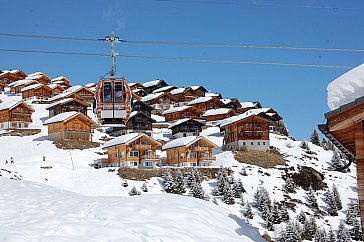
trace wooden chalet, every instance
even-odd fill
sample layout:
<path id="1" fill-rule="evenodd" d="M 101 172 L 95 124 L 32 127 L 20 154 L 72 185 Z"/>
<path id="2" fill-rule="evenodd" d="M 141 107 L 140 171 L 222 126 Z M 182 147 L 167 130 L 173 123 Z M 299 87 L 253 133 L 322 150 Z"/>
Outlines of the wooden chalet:
<path id="1" fill-rule="evenodd" d="M 36 72 L 31 74 L 30 74 L 25 78 L 28 79 L 35 80 L 39 83 L 44 84 L 42 85 L 47 85 L 51 83 L 51 79 L 45 74 L 41 72 Z"/>
<path id="2" fill-rule="evenodd" d="M 150 81 L 142 84 L 145 91 L 149 94 L 153 92 L 155 90 L 169 85 L 163 80 L 152 80 L 154 81 Z"/>
<path id="3" fill-rule="evenodd" d="M 132 133 L 117 137 L 105 143 L 103 148 L 108 150 L 108 162 L 110 166 L 129 167 L 133 167 L 152 168 L 156 166 L 160 161 L 160 156 L 156 154 L 156 150 L 160 148 L 163 145 L 149 136 L 142 133 Z"/>
<path id="4" fill-rule="evenodd" d="M 162 114 L 165 118 L 165 121 L 169 122 L 172 121 L 178 120 L 184 118 L 200 118 L 203 113 L 204 112 L 200 110 L 193 106 L 184 106 L 180 107 L 175 107 L 167 110 L 162 113 Z"/>
<path id="5" fill-rule="evenodd" d="M 51 83 L 53 84 L 49 84 L 48 87 L 51 88 L 52 92 L 52 96 L 55 96 L 60 94 L 65 90 L 64 87 L 59 84 Z"/>
<path id="6" fill-rule="evenodd" d="M 7 86 L 11 87 L 10 88 L 10 93 L 13 94 L 17 94 L 21 93 L 21 90 L 25 87 L 36 84 L 40 84 L 39 83 L 37 80 L 29 79 L 22 79 L 24 80 L 15 81 L 17 82 L 13 82 Z"/>
<path id="7" fill-rule="evenodd" d="M 241 103 L 240 113 L 243 113 L 249 110 L 254 109 L 262 108 L 262 106 L 260 102 L 241 102 L 240 105 Z"/>
<path id="8" fill-rule="evenodd" d="M 191 88 L 196 94 L 197 95 L 200 97 L 204 97 L 207 92 L 208 94 L 208 91 L 202 86 L 191 86 Z"/>
<path id="9" fill-rule="evenodd" d="M 221 131 L 224 131 L 224 142 L 223 149 L 228 150 L 232 150 L 236 151 L 241 149 L 266 151 L 270 147 L 269 132 L 269 126 L 271 125 L 272 121 L 268 119 L 268 117 L 263 114 L 258 115 L 256 114 L 249 114 L 245 113 L 240 115 L 228 118 L 224 120 L 220 123 L 220 127 Z"/>
<path id="10" fill-rule="evenodd" d="M 63 76 L 59 76 L 61 77 L 57 77 L 51 80 L 52 85 L 53 84 L 57 84 L 62 86 L 65 90 L 71 87 L 71 81 L 67 78 Z"/>
<path id="11" fill-rule="evenodd" d="M 74 93 L 62 92 L 64 93 L 59 94 L 55 96 L 54 96 L 48 100 L 50 103 L 54 103 L 64 99 L 71 98 L 75 98 L 84 102 L 85 102 L 83 98 L 82 98 L 78 95 Z"/>
<path id="12" fill-rule="evenodd" d="M 150 106 L 146 104 L 141 101 L 137 101 L 133 103 L 132 107 L 132 111 L 126 123 L 126 127 L 129 133 L 130 132 L 136 132 L 151 133 L 152 129 L 152 124 L 157 121 L 152 118 L 151 118 L 153 107 Z"/>
<path id="13" fill-rule="evenodd" d="M 76 86 L 71 87 L 64 91 L 64 93 L 72 93 L 76 94 L 82 98 L 85 102 L 91 105 L 93 104 L 94 100 L 94 92 L 93 92 L 88 88 L 84 86 L 78 85 Z"/>
<path id="14" fill-rule="evenodd" d="M 169 86 L 162 87 L 153 91 L 152 93 L 168 92 L 169 92 L 177 88 L 177 87 L 169 85 Z"/>
<path id="15" fill-rule="evenodd" d="M 177 99 L 178 105 L 179 106 L 187 105 L 187 103 L 200 97 L 194 92 L 192 88 L 178 88 L 171 91 L 170 90 L 170 94 L 171 94 Z"/>
<path id="16" fill-rule="evenodd" d="M 0 103 L 0 129 L 28 128 L 30 125 L 32 121 L 31 116 L 32 114 L 35 110 L 26 103 L 23 101 L 12 101 L 8 102 L 4 102 Z"/>
<path id="17" fill-rule="evenodd" d="M 174 96 L 167 92 L 163 93 L 151 94 L 149 94 L 146 96 L 141 98 L 141 101 L 146 103 L 154 108 L 153 113 L 156 114 L 160 114 L 164 111 L 174 107 L 175 104 L 177 100 Z"/>
<path id="18" fill-rule="evenodd" d="M 128 83 L 129 86 L 131 90 L 140 89 L 144 89 L 144 86 L 142 84 L 138 83 Z"/>
<path id="19" fill-rule="evenodd" d="M 205 97 L 216 97 L 220 99 L 222 99 L 222 97 L 221 93 L 206 92 L 205 95 Z"/>
<path id="20" fill-rule="evenodd" d="M 216 148 L 216 145 L 204 137 L 194 136 L 180 138 L 172 141 L 171 141 L 163 146 L 161 150 L 166 151 L 166 164 L 168 165 L 180 167 L 189 166 L 210 166 L 212 162 L 216 160 L 216 157 L 214 157 L 212 152 L 213 148 Z"/>
<path id="21" fill-rule="evenodd" d="M 233 109 L 225 108 L 220 108 L 216 109 L 210 109 L 205 112 L 202 116 L 205 119 L 206 123 L 216 124 L 216 122 L 227 118 L 232 117 L 236 115 L 235 111 Z"/>
<path id="22" fill-rule="evenodd" d="M 178 138 L 190 136 L 197 136 L 201 133 L 202 129 L 202 125 L 203 127 L 205 125 L 203 121 L 189 118 L 183 118 L 185 119 L 178 120 L 170 124 L 168 128 L 172 130 L 172 135 L 174 138 Z"/>
<path id="23" fill-rule="evenodd" d="M 87 115 L 87 109 L 90 105 L 76 98 L 66 98 L 56 102 L 55 102 L 51 104 L 45 109 L 49 111 L 49 117 L 52 117 L 62 113 L 74 111 L 79 112 L 85 115 Z"/>
<path id="24" fill-rule="evenodd" d="M 79 112 L 73 111 L 69 112 L 61 113 L 46 120 L 43 124 L 48 126 L 48 136 L 49 140 L 57 141 L 66 140 L 75 140 L 88 141 L 92 141 L 92 135 L 93 129 L 98 125 L 87 116 Z"/>
<path id="25" fill-rule="evenodd" d="M 46 85 L 40 84 L 42 83 L 38 83 L 36 84 L 30 85 L 25 87 L 21 89 L 22 99 L 26 100 L 31 99 L 41 100 L 45 100 L 49 99 L 52 95 L 52 89 Z"/>
<path id="26" fill-rule="evenodd" d="M 144 97 L 145 96 L 149 94 L 143 89 L 133 89 L 132 92 L 140 97 Z"/>
<path id="27" fill-rule="evenodd" d="M 226 108 L 234 110 L 235 113 L 240 113 L 241 111 L 241 106 L 242 108 L 241 104 L 237 98 L 232 98 L 234 99 L 221 99 L 221 100 L 224 104 L 224 108 Z"/>
<path id="28" fill-rule="evenodd" d="M 0 71 L 0 83 L 6 86 L 7 85 L 13 82 L 20 80 L 25 79 L 27 75 L 21 70 L 2 70 L 4 71 Z"/>
<path id="29" fill-rule="evenodd" d="M 194 100 L 188 103 L 189 106 L 193 106 L 200 110 L 205 112 L 206 110 L 213 109 L 221 108 L 225 105 L 224 104 L 219 98 L 215 97 L 201 97 L 199 98 Z"/>

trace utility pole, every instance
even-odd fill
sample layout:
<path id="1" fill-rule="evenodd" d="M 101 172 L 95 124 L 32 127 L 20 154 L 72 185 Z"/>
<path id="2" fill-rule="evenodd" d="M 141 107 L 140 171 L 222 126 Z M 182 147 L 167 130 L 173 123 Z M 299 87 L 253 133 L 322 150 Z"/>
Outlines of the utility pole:
<path id="1" fill-rule="evenodd" d="M 110 36 L 106 36 L 103 40 L 106 42 L 110 42 L 111 44 L 111 58 L 112 64 L 110 74 L 110 79 L 116 79 L 116 75 L 115 60 L 115 56 L 119 55 L 119 53 L 116 53 L 115 50 L 114 43 L 120 43 L 121 41 L 119 37 L 115 36 L 114 32 L 112 32 Z"/>

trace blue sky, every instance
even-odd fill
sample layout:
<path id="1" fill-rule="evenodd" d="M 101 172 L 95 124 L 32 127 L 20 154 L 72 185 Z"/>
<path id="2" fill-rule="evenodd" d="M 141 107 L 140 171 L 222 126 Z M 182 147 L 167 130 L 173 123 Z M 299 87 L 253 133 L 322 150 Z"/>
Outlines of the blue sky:
<path id="1" fill-rule="evenodd" d="M 334 47 L 364 49 L 364 22 L 362 16 L 364 5 L 363 1 L 305 1 L 301 0 L 281 1 L 253 0 L 259 4 L 279 4 L 313 6 L 329 6 L 343 8 L 356 8 L 360 10 L 343 10 L 283 7 L 269 7 L 241 5 L 165 2 L 153 0 L 85 1 L 2 1 L 2 21 L 0 21 L 0 33 L 7 33 L 92 38 L 101 38 L 113 31 L 124 40 L 169 41 L 258 45 L 286 45 L 308 47 Z M 241 101 L 259 101 L 266 107 L 272 107 L 283 116 L 290 131 L 297 139 L 308 138 L 315 126 L 324 121 L 324 113 L 328 111 L 326 85 L 348 70 L 342 69 L 332 69 L 215 63 L 117 58 L 117 74 L 125 76 L 128 82 L 143 82 L 157 78 L 163 79 L 175 86 L 204 85 L 208 90 L 220 92 L 227 98 L 237 97 Z M 204 47 L 125 44 L 117 44 L 117 51 L 125 55 L 136 55 L 217 59 L 231 59 L 245 61 L 271 61 L 291 63 L 356 66 L 364 62 L 364 53 L 286 50 L 248 49 L 221 47 Z M 0 52 L 0 69 L 22 69 L 27 73 L 41 71 L 53 77 L 64 75 L 70 78 L 73 85 L 95 82 L 110 69 L 110 60 L 106 57 L 93 57 Z M 101 53 L 109 53 L 109 44 L 103 43 L 0 37 L 0 49 L 27 49 L 57 51 Z M 235 0 L 235 2 L 249 3 L 254 1 Z"/>

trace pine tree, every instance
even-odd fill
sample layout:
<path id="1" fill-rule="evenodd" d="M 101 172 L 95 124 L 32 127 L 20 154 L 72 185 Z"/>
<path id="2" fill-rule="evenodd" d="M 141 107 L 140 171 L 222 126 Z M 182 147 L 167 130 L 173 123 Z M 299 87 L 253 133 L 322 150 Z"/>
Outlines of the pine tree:
<path id="1" fill-rule="evenodd" d="M 284 241 L 287 242 L 300 242 L 301 240 L 300 236 L 299 235 L 299 231 L 297 231 L 297 228 L 294 223 L 290 221 L 289 223 L 288 221 L 286 228 L 284 232 Z"/>
<path id="2" fill-rule="evenodd" d="M 273 224 L 279 224 L 281 221 L 282 223 L 280 211 L 280 207 L 278 203 L 274 200 L 271 206 L 269 219 L 270 219 Z"/>
<path id="3" fill-rule="evenodd" d="M 307 220 L 307 218 L 305 213 L 302 209 L 301 211 L 297 217 L 298 221 L 302 224 L 304 224 Z"/>
<path id="4" fill-rule="evenodd" d="M 309 151 L 310 149 L 308 144 L 306 140 L 304 139 L 302 139 L 300 146 L 300 148 L 305 149 L 303 150 Z"/>
<path id="5" fill-rule="evenodd" d="M 197 183 L 195 182 L 191 185 L 191 189 L 190 192 L 193 197 L 200 199 L 205 199 L 205 194 L 202 188 L 201 183 Z"/>
<path id="6" fill-rule="evenodd" d="M 235 202 L 232 190 L 230 184 L 227 182 L 225 182 L 223 194 L 223 202 L 230 205 L 234 204 Z"/>
<path id="7" fill-rule="evenodd" d="M 324 138 L 323 137 L 320 143 L 320 145 L 324 150 L 328 150 L 327 144 L 327 140 Z"/>
<path id="8" fill-rule="evenodd" d="M 137 195 L 141 195 L 141 192 L 137 190 L 135 186 L 134 185 L 130 191 L 129 190 L 129 195 L 132 196 Z"/>
<path id="9" fill-rule="evenodd" d="M 358 201 L 351 201 L 348 206 L 348 209 L 346 213 L 346 220 L 345 222 L 349 225 L 353 225 L 355 221 L 353 220 L 357 219 L 355 218 L 360 216 L 359 212 L 359 208 Z"/>
<path id="10" fill-rule="evenodd" d="M 314 242 L 328 242 L 328 239 L 327 234 L 324 228 L 317 228 L 314 238 Z"/>
<path id="11" fill-rule="evenodd" d="M 328 189 L 324 194 L 325 198 L 324 199 L 325 201 L 328 214 L 332 216 L 336 216 L 338 215 L 337 210 L 336 203 L 332 192 Z"/>
<path id="12" fill-rule="evenodd" d="M 145 182 L 144 182 L 141 188 L 142 191 L 144 192 L 148 192 L 149 191 Z"/>
<path id="13" fill-rule="evenodd" d="M 242 176 L 248 176 L 246 169 L 246 168 L 247 167 L 243 166 L 240 173 Z"/>
<path id="14" fill-rule="evenodd" d="M 307 202 L 310 207 L 318 207 L 317 199 L 314 191 L 311 186 L 310 186 L 307 192 L 306 191 L 307 198 Z"/>
<path id="15" fill-rule="evenodd" d="M 343 164 L 341 159 L 339 151 L 336 149 L 333 150 L 333 155 L 331 159 L 330 168 L 331 170 L 336 171 L 343 171 L 342 168 L 343 168 Z"/>
<path id="16" fill-rule="evenodd" d="M 221 166 L 217 174 L 217 183 L 215 189 L 214 187 L 213 195 L 216 196 L 222 196 L 224 192 L 225 188 L 225 184 L 228 183 L 228 178 L 224 168 L 222 167 Z"/>
<path id="17" fill-rule="evenodd" d="M 355 218 L 353 223 L 353 227 L 350 230 L 350 234 L 352 239 L 357 240 L 361 240 L 362 238 L 362 230 L 361 225 L 359 219 Z"/>
<path id="18" fill-rule="evenodd" d="M 246 202 L 245 209 L 243 211 L 243 216 L 248 219 L 253 219 L 254 215 L 251 207 L 249 202 Z"/>
<path id="19" fill-rule="evenodd" d="M 286 179 L 284 184 L 283 185 L 283 190 L 287 192 L 288 193 L 296 193 L 296 187 L 294 183 L 292 177 L 291 179 L 290 177 Z"/>
<path id="20" fill-rule="evenodd" d="M 187 185 L 190 189 L 191 187 L 191 185 L 196 181 L 195 176 L 195 170 L 192 168 L 190 168 L 188 173 L 187 180 Z"/>
<path id="21" fill-rule="evenodd" d="M 336 242 L 336 236 L 331 226 L 330 227 L 328 234 L 328 242 Z"/>
<path id="22" fill-rule="evenodd" d="M 246 204 L 243 193 L 242 192 L 240 197 L 241 205 L 241 206 L 245 206 Z"/>
<path id="23" fill-rule="evenodd" d="M 186 191 L 184 183 L 184 177 L 180 169 L 179 168 L 176 174 L 175 183 L 174 193 L 175 192 L 177 194 L 184 194 Z"/>
<path id="24" fill-rule="evenodd" d="M 333 144 L 329 139 L 326 144 L 327 150 L 334 150 L 335 146 Z"/>
<path id="25" fill-rule="evenodd" d="M 277 128 L 279 133 L 281 133 L 283 135 L 288 137 L 289 135 L 289 134 L 288 130 L 284 122 L 283 121 L 279 121 L 278 124 Z"/>
<path id="26" fill-rule="evenodd" d="M 311 216 L 310 217 L 306 222 L 303 227 L 302 239 L 309 240 L 311 240 L 314 236 L 316 232 L 317 228 L 315 217 Z"/>
<path id="27" fill-rule="evenodd" d="M 246 192 L 245 191 L 245 190 L 241 181 L 239 177 L 239 180 L 234 182 L 233 187 L 232 185 L 233 196 L 236 198 L 240 198 L 242 193 Z"/>
<path id="28" fill-rule="evenodd" d="M 319 146 L 320 146 L 320 137 L 316 129 L 314 129 L 313 133 L 311 134 L 310 141 L 311 139 L 312 144 Z"/>
<path id="29" fill-rule="evenodd" d="M 270 217 L 271 213 L 271 204 L 265 203 L 264 202 L 263 208 L 261 212 L 261 215 L 262 219 L 267 221 Z"/>
<path id="30" fill-rule="evenodd" d="M 346 225 L 342 222 L 340 222 L 337 233 L 337 242 L 350 242 L 351 240 L 350 235 L 349 237 L 349 232 L 345 226 Z"/>
<path id="31" fill-rule="evenodd" d="M 228 181 L 230 185 L 232 185 L 236 182 L 233 176 L 232 175 L 228 177 Z"/>
<path id="32" fill-rule="evenodd" d="M 175 183 L 172 174 L 172 172 L 169 168 L 165 170 L 163 174 L 163 180 L 164 188 L 165 192 L 170 193 L 175 193 Z"/>
<path id="33" fill-rule="evenodd" d="M 280 206 L 279 215 L 279 221 L 284 222 L 290 221 L 288 220 L 290 219 L 287 207 L 285 204 L 283 204 Z"/>
<path id="34" fill-rule="evenodd" d="M 269 192 L 263 187 L 259 187 L 254 195 L 254 206 L 257 207 L 260 212 L 262 212 L 266 204 L 270 205 L 271 204 L 271 200 L 269 194 Z"/>
<path id="35" fill-rule="evenodd" d="M 343 208 L 342 205 L 341 198 L 338 190 L 335 184 L 333 184 L 332 188 L 332 192 L 333 196 L 337 209 L 337 210 L 341 210 Z"/>

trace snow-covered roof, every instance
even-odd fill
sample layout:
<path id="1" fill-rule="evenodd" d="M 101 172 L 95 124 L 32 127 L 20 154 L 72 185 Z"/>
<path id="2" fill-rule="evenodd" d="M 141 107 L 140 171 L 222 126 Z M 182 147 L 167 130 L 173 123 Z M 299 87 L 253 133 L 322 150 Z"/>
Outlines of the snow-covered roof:
<path id="1" fill-rule="evenodd" d="M 123 135 L 115 138 L 107 142 L 103 145 L 103 148 L 106 148 L 118 145 L 120 144 L 124 144 L 134 140 L 144 135 L 140 133 L 131 133 L 129 134 Z"/>
<path id="2" fill-rule="evenodd" d="M 29 75 L 25 78 L 27 79 L 31 79 L 35 80 L 40 78 L 45 77 L 49 79 L 50 79 L 47 75 L 41 72 L 34 72 L 36 73 L 27 74 Z"/>
<path id="3" fill-rule="evenodd" d="M 17 87 L 23 85 L 25 85 L 32 82 L 36 82 L 36 80 L 30 79 L 24 79 L 22 80 L 21 80 L 11 83 L 13 85 L 8 85 L 10 86 Z"/>
<path id="4" fill-rule="evenodd" d="M 151 117 L 153 119 L 157 121 L 158 122 L 165 122 L 165 117 L 157 115 L 152 114 Z"/>
<path id="5" fill-rule="evenodd" d="M 131 91 L 134 93 L 136 93 L 144 89 L 140 89 L 138 88 Z"/>
<path id="6" fill-rule="evenodd" d="M 88 87 L 84 87 L 80 85 L 75 85 L 77 86 L 73 86 L 62 92 L 65 93 L 73 93 L 78 91 L 83 88 L 87 88 Z"/>
<path id="7" fill-rule="evenodd" d="M 36 84 L 35 84 L 27 86 L 21 89 L 21 93 L 22 92 L 30 90 L 39 88 L 43 86 L 43 84 L 38 84 L 40 83 Z"/>
<path id="8" fill-rule="evenodd" d="M 13 100 L 13 101 L 4 102 L 0 103 L 0 110 L 3 110 L 12 109 L 22 103 L 27 104 L 24 101 L 20 100 L 21 101 L 17 100 Z"/>
<path id="9" fill-rule="evenodd" d="M 90 83 L 83 85 L 88 88 L 93 87 L 97 85 L 97 83 Z"/>
<path id="10" fill-rule="evenodd" d="M 207 96 L 209 97 L 200 97 L 194 100 L 190 101 L 187 105 L 191 105 L 201 103 L 203 103 L 211 100 L 213 97 Z"/>
<path id="11" fill-rule="evenodd" d="M 202 124 L 204 124 L 204 122 L 202 121 L 190 118 L 184 118 L 179 120 L 178 120 L 170 124 L 168 128 L 169 128 L 169 129 L 181 124 L 186 122 L 190 120 L 194 120 Z"/>
<path id="12" fill-rule="evenodd" d="M 183 93 L 186 89 L 187 88 L 178 88 L 173 90 L 170 92 L 170 93 L 174 95 Z"/>
<path id="13" fill-rule="evenodd" d="M 53 107 L 63 104 L 67 103 L 73 100 L 75 100 L 75 101 L 83 104 L 87 106 L 89 105 L 85 103 L 84 103 L 80 100 L 73 98 L 67 98 L 63 99 L 59 101 L 53 103 L 46 107 L 47 110 L 52 108 Z"/>
<path id="14" fill-rule="evenodd" d="M 0 76 L 4 74 L 9 74 L 7 73 L 15 74 L 19 72 L 21 70 L 3 70 L 1 74 L 0 72 Z"/>
<path id="15" fill-rule="evenodd" d="M 154 86 L 159 84 L 162 80 L 155 80 L 147 82 L 146 82 L 142 84 L 144 87 L 149 87 Z"/>
<path id="16" fill-rule="evenodd" d="M 183 106 L 179 107 L 175 107 L 167 110 L 162 113 L 164 115 L 168 114 L 182 111 L 186 109 L 191 108 L 191 106 Z"/>
<path id="17" fill-rule="evenodd" d="M 205 93 L 205 97 L 218 97 L 222 94 L 217 93 L 213 93 L 209 92 L 207 93 Z"/>
<path id="18" fill-rule="evenodd" d="M 137 84 L 139 84 L 134 82 L 132 83 L 128 83 L 128 86 L 131 87 Z"/>
<path id="19" fill-rule="evenodd" d="M 220 127 L 223 127 L 230 124 L 240 121 L 252 116 L 256 116 L 263 112 L 264 112 L 265 109 L 252 109 L 247 111 L 242 114 L 236 116 L 230 117 L 221 121 L 219 124 L 220 124 Z"/>
<path id="20" fill-rule="evenodd" d="M 230 99 L 220 99 L 225 105 L 231 102 L 233 101 Z"/>
<path id="21" fill-rule="evenodd" d="M 62 93 L 55 96 L 49 99 L 50 103 L 51 102 L 55 100 L 61 99 L 68 96 L 69 95 L 73 94 L 72 93 L 68 93 L 64 91 L 63 93 L 62 91 Z"/>
<path id="22" fill-rule="evenodd" d="M 255 107 L 255 103 L 251 102 L 241 102 L 242 109 L 243 108 L 251 108 Z"/>
<path id="23" fill-rule="evenodd" d="M 154 93 L 147 95 L 141 98 L 142 103 L 143 102 L 147 102 L 157 98 L 163 95 L 164 93 L 162 92 L 160 93 L 156 93 L 156 94 Z"/>
<path id="24" fill-rule="evenodd" d="M 192 91 L 193 90 L 196 90 L 202 87 L 203 86 L 191 86 Z"/>
<path id="25" fill-rule="evenodd" d="M 169 86 L 162 87 L 157 89 L 152 92 L 153 93 L 155 93 L 164 92 L 177 87 L 173 86 L 169 85 Z"/>
<path id="26" fill-rule="evenodd" d="M 187 136 L 189 137 L 184 137 L 176 139 L 164 145 L 163 144 L 162 150 L 164 150 L 174 148 L 185 146 L 186 146 L 197 141 L 199 137 L 195 136 Z"/>
<path id="27" fill-rule="evenodd" d="M 206 111 L 203 115 L 204 117 L 217 115 L 226 114 L 231 111 L 231 109 L 225 108 L 220 108 L 216 109 L 210 109 Z"/>
<path id="28" fill-rule="evenodd" d="M 45 124 L 49 124 L 53 123 L 62 122 L 79 114 L 80 114 L 80 113 L 76 111 L 73 111 L 69 112 L 61 113 L 48 119 L 43 123 Z"/>
<path id="29" fill-rule="evenodd" d="M 57 77 L 51 80 L 52 83 L 57 82 L 62 82 L 63 83 L 66 79 L 66 83 L 67 82 L 71 81 L 66 77 L 64 76 L 60 76 L 58 77 Z"/>
<path id="30" fill-rule="evenodd" d="M 328 98 L 327 102 L 330 109 L 333 110 L 338 108 L 341 106 L 351 102 L 360 97 L 364 96 L 364 64 L 362 64 L 349 71 L 339 77 L 330 83 L 327 87 L 328 94 Z"/>
<path id="31" fill-rule="evenodd" d="M 59 86 L 59 84 L 55 83 L 51 83 L 53 84 L 46 85 L 50 88 L 53 89 Z"/>

